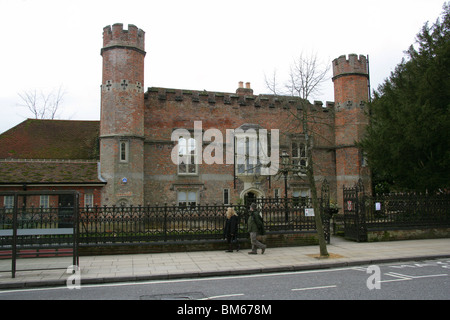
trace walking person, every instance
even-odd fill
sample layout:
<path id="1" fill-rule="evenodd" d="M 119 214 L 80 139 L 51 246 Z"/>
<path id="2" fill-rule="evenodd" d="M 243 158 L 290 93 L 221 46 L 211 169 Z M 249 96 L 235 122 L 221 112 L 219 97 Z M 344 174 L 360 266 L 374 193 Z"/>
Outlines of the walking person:
<path id="1" fill-rule="evenodd" d="M 226 216 L 226 220 L 224 228 L 224 237 L 226 238 L 228 245 L 228 250 L 225 251 L 228 252 L 233 252 L 233 243 L 237 244 L 236 245 L 236 250 L 239 251 L 240 247 L 237 237 L 238 229 L 238 216 L 234 209 L 234 208 L 231 207 L 227 209 Z"/>
<path id="2" fill-rule="evenodd" d="M 266 245 L 257 240 L 257 235 L 264 235 L 265 233 L 264 226 L 262 218 L 256 210 L 256 203 L 252 203 L 250 207 L 250 214 L 248 220 L 248 231 L 250 235 L 250 238 L 252 246 L 252 251 L 248 252 L 248 254 L 257 254 L 257 248 L 261 249 L 261 254 L 264 254 L 266 247 Z"/>

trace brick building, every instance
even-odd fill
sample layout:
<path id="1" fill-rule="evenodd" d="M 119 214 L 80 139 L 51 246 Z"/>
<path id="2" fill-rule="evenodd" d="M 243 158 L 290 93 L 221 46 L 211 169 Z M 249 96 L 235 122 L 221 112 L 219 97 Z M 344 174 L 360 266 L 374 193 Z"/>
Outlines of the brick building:
<path id="1" fill-rule="evenodd" d="M 368 170 L 364 167 L 363 158 L 355 143 L 361 136 L 367 121 L 364 115 L 365 103 L 368 99 L 368 81 L 367 62 L 364 56 L 349 55 L 348 60 L 344 55 L 333 61 L 333 79 L 335 87 L 335 102 L 310 104 L 298 98 L 266 95 L 255 95 L 249 83 L 240 83 L 235 93 L 212 92 L 162 88 L 150 88 L 144 93 L 143 86 L 144 82 L 145 32 L 132 25 L 125 31 L 121 23 L 104 28 L 102 53 L 103 59 L 102 104 L 100 139 L 100 156 L 102 177 L 109 181 L 103 190 L 103 202 L 132 204 L 147 203 L 225 203 L 236 202 L 247 197 L 271 197 L 284 195 L 284 179 L 278 175 L 264 175 L 246 159 L 240 164 L 236 156 L 240 147 L 246 156 L 250 155 L 248 139 L 242 146 L 233 138 L 226 140 L 227 130 L 266 129 L 269 133 L 274 129 L 279 129 L 279 149 L 288 152 L 292 163 L 299 163 L 305 155 L 305 137 L 299 117 L 305 112 L 318 123 L 312 129 L 313 156 L 316 178 L 319 188 L 324 178 L 328 181 L 335 199 L 341 198 L 342 186 L 352 184 L 362 178 L 368 185 L 370 178 Z M 215 138 L 194 140 L 195 121 L 200 122 L 203 135 L 217 129 L 223 138 L 222 149 L 235 153 L 230 157 L 235 161 L 226 161 L 227 154 L 220 155 L 223 164 L 209 164 L 197 158 L 204 156 L 211 141 Z M 301 173 L 293 173 L 288 178 L 288 197 L 309 196 L 310 187 Z M 178 142 L 188 142 L 182 153 L 191 157 L 191 163 L 171 161 L 171 154 Z M 191 133 L 191 137 L 174 138 L 173 134 L 176 129 L 184 129 Z"/>
<path id="2" fill-rule="evenodd" d="M 78 191 L 80 195 L 80 206 L 101 204 L 101 189 L 106 183 L 99 175 L 98 159 L 99 155 L 98 143 L 99 121 L 77 121 L 28 119 L 0 135 L 0 192 L 5 191 L 73 190 Z M 29 196 L 26 200 L 26 206 L 43 207 L 55 207 L 61 204 L 73 204 L 73 199 L 68 199 L 66 195 Z M 12 207 L 13 196 L 4 197 L 0 194 L 0 207 Z"/>
<path id="3" fill-rule="evenodd" d="M 361 136 L 367 123 L 364 111 L 368 95 L 368 71 L 366 57 L 357 55 L 341 56 L 333 61 L 333 79 L 335 90 L 335 101 L 310 103 L 299 98 L 257 94 L 252 91 L 250 83 L 239 83 L 235 93 L 198 91 L 167 88 L 144 88 L 145 32 L 131 24 L 126 31 L 121 23 L 103 29 L 103 74 L 101 88 L 101 122 L 88 122 L 100 131 L 84 141 L 97 141 L 99 147 L 90 146 L 90 150 L 99 150 L 83 157 L 92 174 L 83 178 L 85 183 L 92 183 L 96 192 L 95 203 L 132 205 L 162 203 L 182 205 L 236 203 L 247 198 L 285 196 L 285 177 L 264 170 L 268 165 L 261 165 L 262 155 L 272 156 L 287 152 L 290 164 L 305 164 L 305 136 L 300 119 L 306 114 L 316 123 L 310 128 L 315 176 L 319 189 L 325 178 L 330 184 L 331 198 L 342 204 L 342 185 L 352 185 L 361 178 L 370 187 L 370 172 L 364 165 L 364 158 L 355 143 Z M 288 197 L 306 197 L 310 195 L 310 187 L 304 174 L 300 171 L 290 173 L 287 180 Z M 7 154 L 2 143 L 0 147 L 0 165 L 4 168 L 4 163 L 18 163 L 25 168 L 25 162 L 19 159 L 29 157 L 16 152 Z M 64 158 L 67 162 L 52 162 L 58 170 L 64 171 L 63 165 L 73 162 L 80 155 L 47 155 L 44 148 L 42 158 Z M 0 187 L 4 188 L 9 178 L 6 170 L 0 168 Z M 73 142 L 70 149 L 84 149 L 85 145 Z M 0 135 L 0 144 L 7 135 L 16 127 Z M 58 121 L 32 121 L 47 125 Z M 64 176 L 80 184 L 79 177 Z M 271 143 L 266 148 L 262 147 L 265 138 Z M 279 147 L 276 151 L 274 140 L 277 134 Z M 22 176 L 21 183 L 26 182 L 28 176 Z M 256 141 L 249 134 L 256 133 Z"/>

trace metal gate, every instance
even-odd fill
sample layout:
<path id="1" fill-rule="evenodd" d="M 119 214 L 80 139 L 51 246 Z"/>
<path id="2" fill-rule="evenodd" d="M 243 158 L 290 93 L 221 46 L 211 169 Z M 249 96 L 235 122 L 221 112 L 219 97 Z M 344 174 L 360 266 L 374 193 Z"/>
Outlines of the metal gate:
<path id="1" fill-rule="evenodd" d="M 367 241 L 367 232 L 365 214 L 365 199 L 364 188 L 361 178 L 353 187 L 347 188 L 344 186 L 343 190 L 344 221 L 344 230 L 346 239 L 353 240 L 358 242 Z"/>

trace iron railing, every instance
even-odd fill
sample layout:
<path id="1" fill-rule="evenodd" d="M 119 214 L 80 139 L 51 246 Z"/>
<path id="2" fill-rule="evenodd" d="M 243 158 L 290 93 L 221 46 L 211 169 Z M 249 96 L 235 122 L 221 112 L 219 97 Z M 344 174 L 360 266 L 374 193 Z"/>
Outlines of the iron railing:
<path id="1" fill-rule="evenodd" d="M 80 234 L 79 238 L 80 244 L 136 243 L 144 243 L 158 241 L 174 241 L 220 239 L 223 237 L 223 228 L 225 221 L 226 206 L 209 206 L 209 205 L 189 207 L 163 205 L 161 206 L 114 206 L 110 207 L 104 206 L 87 207 L 81 208 L 79 222 Z M 243 207 L 236 206 L 236 211 L 242 212 Z"/>
<path id="2" fill-rule="evenodd" d="M 427 194 L 405 193 L 398 193 L 396 194 L 387 194 L 370 197 L 365 197 L 365 205 L 366 213 L 365 217 L 367 228 L 373 229 L 378 228 L 386 229 L 400 227 L 408 228 L 421 227 L 426 227 L 430 228 L 437 227 L 450 227 L 450 194 Z"/>
<path id="3" fill-rule="evenodd" d="M 79 241 L 81 245 L 117 243 L 137 243 L 200 240 L 213 240 L 223 239 L 223 232 L 226 219 L 225 214 L 230 205 L 201 205 L 189 207 L 183 207 L 165 204 L 160 206 L 114 206 L 110 207 L 100 206 L 81 208 L 79 219 Z M 315 230 L 315 224 L 314 217 L 305 217 L 305 208 L 309 205 L 310 199 L 303 203 L 287 202 L 273 199 L 257 199 L 258 209 L 264 220 L 265 229 L 269 233 L 278 233 L 301 232 Z M 243 205 L 232 205 L 239 217 L 239 230 L 238 237 L 247 237 L 248 207 Z"/>
<path id="4" fill-rule="evenodd" d="M 372 231 L 403 230 L 417 228 L 423 229 L 436 228 L 446 228 L 450 227 L 450 194 L 446 193 L 434 194 L 400 193 L 372 196 L 366 195 L 361 180 L 353 187 L 348 188 L 344 187 L 343 191 L 344 197 L 344 215 L 339 220 L 343 221 L 345 237 L 357 241 L 367 241 L 367 232 Z"/>
<path id="5" fill-rule="evenodd" d="M 79 208 L 77 228 L 78 232 L 77 240 L 80 245 L 98 245 L 202 240 L 216 240 L 223 239 L 223 233 L 228 205 L 201 205 L 190 207 L 183 207 L 165 204 L 152 206 L 103 206 L 83 207 Z M 54 244 L 58 245 L 69 244 L 73 239 L 73 235 L 60 234 L 62 229 L 72 227 L 74 222 L 72 217 L 73 211 L 58 207 L 50 208 L 36 207 L 26 208 L 17 209 L 17 227 L 19 231 L 18 246 Z M 314 216 L 307 216 L 305 209 L 311 207 L 311 199 L 257 199 L 257 209 L 264 219 L 266 233 L 280 233 L 307 232 L 316 230 Z M 0 249 L 12 245 L 12 239 L 9 233 L 13 223 L 13 215 L 11 209 L 0 208 Z M 247 237 L 248 207 L 243 205 L 232 205 L 239 217 L 239 238 Z"/>

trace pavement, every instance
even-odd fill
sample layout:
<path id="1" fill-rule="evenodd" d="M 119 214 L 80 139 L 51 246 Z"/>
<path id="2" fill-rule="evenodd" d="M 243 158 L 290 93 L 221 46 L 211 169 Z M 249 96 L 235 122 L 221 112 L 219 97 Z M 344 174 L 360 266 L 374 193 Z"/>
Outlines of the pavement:
<path id="1" fill-rule="evenodd" d="M 80 256 L 79 270 L 80 284 L 90 284 L 171 279 L 251 274 L 306 270 L 387 263 L 415 260 L 425 260 L 443 258 L 450 258 L 450 238 L 440 239 L 395 241 L 387 242 L 357 243 L 333 236 L 330 243 L 327 247 L 330 257 L 326 259 L 318 259 L 319 245 L 311 246 L 268 248 L 264 254 L 249 255 L 247 250 L 229 253 L 222 251 L 210 251 L 117 255 Z M 0 259 L 0 290 L 49 286 L 66 286 L 69 277 L 74 277 L 67 270 L 72 264 L 72 257 L 50 257 L 46 258 L 34 258 L 18 259 L 16 277 L 12 279 L 11 272 L 11 259 Z"/>

